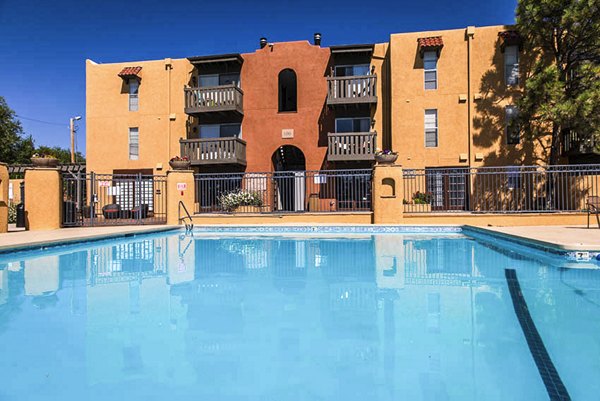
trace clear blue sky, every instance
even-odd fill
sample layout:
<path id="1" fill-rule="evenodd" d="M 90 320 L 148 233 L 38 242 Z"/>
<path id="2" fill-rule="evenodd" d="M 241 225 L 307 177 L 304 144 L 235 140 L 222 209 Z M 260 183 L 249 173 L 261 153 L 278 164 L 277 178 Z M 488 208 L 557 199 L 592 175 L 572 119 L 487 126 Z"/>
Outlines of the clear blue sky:
<path id="1" fill-rule="evenodd" d="M 219 1 L 139 0 L 131 1 L 97 0 L 0 0 L 0 93 L 19 116 L 60 124 L 53 125 L 22 119 L 23 126 L 39 145 L 69 146 L 68 118 L 77 115 L 85 116 L 85 58 L 103 63 L 152 59 L 187 57 L 197 55 L 252 51 L 257 48 L 259 37 L 266 36 L 271 42 L 311 39 L 314 32 L 323 33 L 323 45 L 385 42 L 392 33 L 514 23 L 515 0 L 444 0 L 410 1 L 377 0 L 363 1 L 350 0 L 304 1 L 271 0 L 255 1 Z M 82 119 L 78 136 L 78 150 L 85 151 L 85 125 Z"/>

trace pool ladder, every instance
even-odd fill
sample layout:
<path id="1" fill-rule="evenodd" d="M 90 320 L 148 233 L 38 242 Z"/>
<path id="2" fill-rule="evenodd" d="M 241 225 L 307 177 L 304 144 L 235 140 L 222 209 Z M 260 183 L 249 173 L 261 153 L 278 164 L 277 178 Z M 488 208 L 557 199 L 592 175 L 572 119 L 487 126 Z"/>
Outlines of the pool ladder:
<path id="1" fill-rule="evenodd" d="M 181 201 L 179 201 L 178 210 L 178 215 L 179 219 L 178 220 L 179 222 L 183 222 L 185 226 L 186 234 L 192 232 L 194 227 L 192 218 L 184 203 Z M 181 212 L 182 208 L 185 213 L 185 216 L 181 217 Z"/>

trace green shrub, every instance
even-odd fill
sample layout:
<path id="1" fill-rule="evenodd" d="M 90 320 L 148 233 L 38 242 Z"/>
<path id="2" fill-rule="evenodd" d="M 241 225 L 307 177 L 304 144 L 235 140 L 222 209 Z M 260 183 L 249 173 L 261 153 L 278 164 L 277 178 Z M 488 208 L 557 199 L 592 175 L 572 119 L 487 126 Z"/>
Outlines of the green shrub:
<path id="1" fill-rule="evenodd" d="M 230 192 L 220 195 L 218 199 L 221 206 L 225 211 L 234 211 L 237 207 L 242 206 L 263 206 L 263 201 L 261 196 L 258 192 L 250 191 L 235 190 L 235 191 Z"/>
<path id="2" fill-rule="evenodd" d="M 8 223 L 11 224 L 15 224 L 16 222 L 17 208 L 17 204 L 13 203 L 14 202 L 9 202 L 8 209 Z"/>

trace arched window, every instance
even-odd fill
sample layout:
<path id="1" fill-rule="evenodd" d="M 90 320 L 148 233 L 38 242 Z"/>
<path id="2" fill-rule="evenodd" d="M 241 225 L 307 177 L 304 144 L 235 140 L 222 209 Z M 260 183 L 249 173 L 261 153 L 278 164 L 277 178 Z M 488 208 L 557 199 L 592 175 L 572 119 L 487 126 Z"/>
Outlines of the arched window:
<path id="1" fill-rule="evenodd" d="M 291 69 L 284 69 L 279 74 L 279 112 L 290 112 L 297 111 L 297 82 L 296 73 Z"/>

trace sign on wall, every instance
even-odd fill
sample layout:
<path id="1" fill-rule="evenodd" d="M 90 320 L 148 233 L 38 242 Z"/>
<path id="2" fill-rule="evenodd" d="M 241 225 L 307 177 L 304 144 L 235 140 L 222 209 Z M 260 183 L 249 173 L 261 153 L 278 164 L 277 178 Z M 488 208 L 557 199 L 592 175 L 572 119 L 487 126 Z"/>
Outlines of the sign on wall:
<path id="1" fill-rule="evenodd" d="M 282 138 L 285 139 L 289 139 L 294 138 L 294 129 L 282 129 Z"/>

